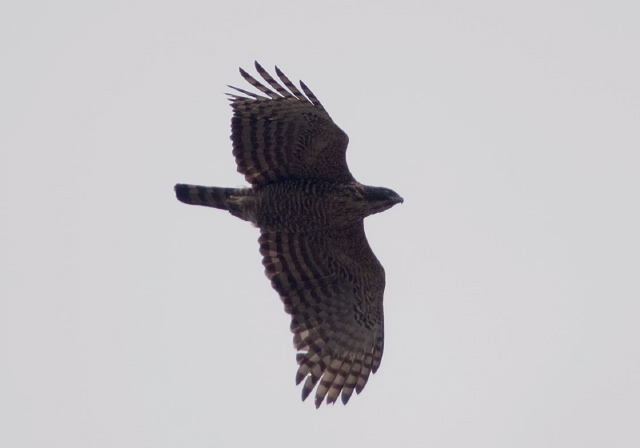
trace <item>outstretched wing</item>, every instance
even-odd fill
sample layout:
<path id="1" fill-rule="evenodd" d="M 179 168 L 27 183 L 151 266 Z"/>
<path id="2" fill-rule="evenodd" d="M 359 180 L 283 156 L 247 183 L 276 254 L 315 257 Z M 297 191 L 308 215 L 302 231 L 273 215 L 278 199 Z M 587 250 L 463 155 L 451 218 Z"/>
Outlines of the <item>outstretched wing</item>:
<path id="1" fill-rule="evenodd" d="M 383 293 L 385 285 L 384 270 L 367 243 L 362 220 L 350 228 L 329 234 L 309 234 L 263 231 L 259 240 L 265 271 L 284 303 L 286 311 L 292 315 L 291 329 L 294 334 L 294 346 L 299 351 L 297 358 L 299 366 L 296 377 L 297 385 L 306 378 L 302 392 L 303 401 L 319 382 L 315 396 L 315 404 L 318 408 L 326 396 L 327 404 L 335 402 L 341 393 L 343 403 L 347 403 L 355 389 L 358 394 L 363 389 L 371 372 L 375 372 L 380 365 L 383 349 Z"/>
<path id="2" fill-rule="evenodd" d="M 341 181 L 353 180 L 346 163 L 347 135 L 334 123 L 320 102 L 304 83 L 300 82 L 303 93 L 276 67 L 276 72 L 282 84 L 275 80 L 256 61 L 255 66 L 259 74 L 273 90 L 262 84 L 242 69 L 240 73 L 248 82 L 267 96 L 262 96 L 235 87 L 229 86 L 244 95 L 229 94 L 234 114 L 232 120 L 232 133 L 233 151 L 239 171 L 253 187 L 257 187 L 281 180 L 297 178 L 310 178 Z"/>

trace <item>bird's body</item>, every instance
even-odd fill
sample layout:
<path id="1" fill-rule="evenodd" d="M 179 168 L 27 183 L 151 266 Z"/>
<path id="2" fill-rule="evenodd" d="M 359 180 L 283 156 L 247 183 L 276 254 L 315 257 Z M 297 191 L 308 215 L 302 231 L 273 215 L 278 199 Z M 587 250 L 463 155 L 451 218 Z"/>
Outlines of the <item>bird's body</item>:
<path id="1" fill-rule="evenodd" d="M 354 181 L 345 184 L 336 182 L 299 179 L 269 184 L 259 189 L 247 188 L 234 189 L 219 187 L 204 187 L 180 184 L 176 191 L 180 200 L 191 204 L 208 206 L 230 211 L 230 213 L 265 230 L 299 232 L 331 232 L 350 225 L 373 213 L 377 213 L 379 205 L 375 202 L 365 200 L 365 192 L 374 187 L 366 187 Z"/>
<path id="2" fill-rule="evenodd" d="M 364 186 L 356 181 L 347 168 L 345 155 L 348 138 L 333 122 L 320 103 L 307 87 L 301 83 L 305 96 L 276 68 L 277 73 L 287 90 L 256 63 L 257 70 L 275 92 L 264 86 L 241 69 L 243 77 L 267 96 L 261 96 L 235 88 L 246 96 L 232 95 L 232 140 L 238 169 L 251 184 L 251 188 L 207 187 L 179 184 L 175 188 L 178 199 L 184 203 L 220 208 L 261 228 L 260 251 L 267 276 L 285 304 L 285 310 L 292 315 L 292 329 L 299 367 L 295 382 L 306 380 L 302 390 L 304 400 L 317 384 L 315 403 L 318 407 L 325 397 L 330 404 L 340 396 L 346 404 L 354 390 L 361 392 L 370 373 L 379 367 L 383 348 L 383 294 L 385 283 L 384 270 L 368 245 L 364 231 L 363 220 L 366 216 L 383 211 L 402 201 L 396 193 L 386 188 Z"/>

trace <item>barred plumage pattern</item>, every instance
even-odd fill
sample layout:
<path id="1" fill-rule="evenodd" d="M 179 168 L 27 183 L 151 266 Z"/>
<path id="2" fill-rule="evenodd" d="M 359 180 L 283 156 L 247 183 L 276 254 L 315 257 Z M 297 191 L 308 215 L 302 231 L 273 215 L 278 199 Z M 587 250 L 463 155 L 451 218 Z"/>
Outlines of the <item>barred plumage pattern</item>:
<path id="1" fill-rule="evenodd" d="M 281 85 L 256 62 L 257 71 L 271 89 L 240 68 L 241 75 L 265 96 L 232 87 L 243 95 L 229 94 L 233 111 L 231 140 L 238 168 L 252 188 L 237 189 L 178 184 L 175 188 L 178 199 L 184 203 L 221 208 L 260 227 L 259 243 L 265 272 L 284 303 L 286 312 L 291 314 L 294 347 L 298 350 L 296 384 L 303 382 L 302 399 L 306 399 L 315 388 L 315 405 L 335 402 L 339 396 L 346 405 L 354 391 L 361 393 L 371 373 L 375 373 L 380 364 L 383 350 L 383 295 L 385 284 L 384 270 L 372 251 L 365 236 L 363 220 L 366 216 L 383 211 L 402 201 L 396 193 L 385 188 L 364 186 L 355 181 L 346 164 L 347 135 L 335 125 L 320 102 L 303 82 L 300 91 L 276 66 Z"/>
<path id="2" fill-rule="evenodd" d="M 309 178 L 348 182 L 354 180 L 347 166 L 346 159 L 347 135 L 335 125 L 321 104 L 309 89 L 301 82 L 301 86 L 307 97 L 302 94 L 280 70 L 275 68 L 279 77 L 292 93 L 280 86 L 260 65 L 256 64 L 258 71 L 263 77 L 277 92 L 271 91 L 241 69 L 241 73 L 248 82 L 268 96 L 263 97 L 232 86 L 232 88 L 250 97 L 229 94 L 234 114 L 232 121 L 232 131 L 233 151 L 240 173 L 244 174 L 247 181 L 256 187 L 284 179 L 297 178 Z"/>

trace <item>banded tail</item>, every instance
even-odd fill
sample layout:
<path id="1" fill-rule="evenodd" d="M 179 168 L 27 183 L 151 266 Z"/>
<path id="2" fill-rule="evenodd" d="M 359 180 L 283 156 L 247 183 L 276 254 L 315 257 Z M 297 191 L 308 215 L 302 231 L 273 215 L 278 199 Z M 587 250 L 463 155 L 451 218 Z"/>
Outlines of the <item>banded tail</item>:
<path id="1" fill-rule="evenodd" d="M 184 184 L 176 184 L 174 188 L 177 199 L 184 203 L 192 205 L 198 205 L 212 207 L 224 210 L 230 210 L 231 206 L 230 197 L 237 190 L 233 188 L 217 187 L 208 187 Z"/>

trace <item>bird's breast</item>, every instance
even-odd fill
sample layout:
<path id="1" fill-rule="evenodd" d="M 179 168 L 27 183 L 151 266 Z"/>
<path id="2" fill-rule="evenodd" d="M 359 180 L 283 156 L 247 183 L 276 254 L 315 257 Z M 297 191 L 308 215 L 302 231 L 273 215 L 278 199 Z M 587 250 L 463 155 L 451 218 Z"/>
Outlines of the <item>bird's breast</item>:
<path id="1" fill-rule="evenodd" d="M 339 184 L 333 184 L 328 182 L 304 180 L 305 181 L 291 181 L 271 184 L 256 191 L 256 225 L 261 228 L 272 230 L 294 231 L 311 231 L 343 227 L 355 220 L 363 218 L 355 210 L 355 198 L 345 193 L 345 189 Z"/>

